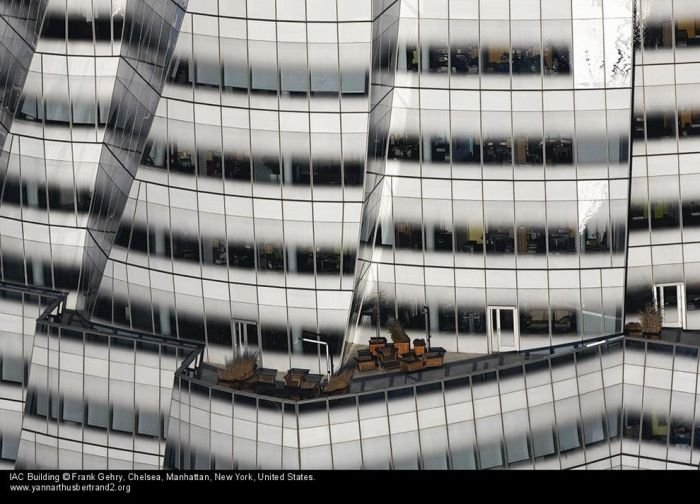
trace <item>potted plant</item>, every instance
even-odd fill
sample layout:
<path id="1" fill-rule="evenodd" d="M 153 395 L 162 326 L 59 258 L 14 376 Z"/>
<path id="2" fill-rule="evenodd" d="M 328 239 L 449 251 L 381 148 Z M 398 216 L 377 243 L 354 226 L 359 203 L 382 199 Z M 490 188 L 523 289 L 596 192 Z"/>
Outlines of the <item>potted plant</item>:
<path id="1" fill-rule="evenodd" d="M 398 357 L 400 357 L 405 354 L 410 350 L 410 340 L 399 320 L 392 320 L 388 325 L 388 329 Z"/>
<path id="2" fill-rule="evenodd" d="M 661 331 L 663 323 L 663 316 L 655 302 L 648 302 L 640 313 L 640 321 L 643 334 L 652 337 L 658 337 Z"/>
<path id="3" fill-rule="evenodd" d="M 420 356 L 424 354 L 426 349 L 426 343 L 424 339 L 421 339 L 417 338 L 413 340 L 414 353 L 415 351 L 416 356 Z"/>
<path id="4" fill-rule="evenodd" d="M 625 330 L 626 334 L 632 337 L 641 337 L 642 333 L 642 326 L 640 322 L 629 322 L 625 324 Z"/>
<path id="5" fill-rule="evenodd" d="M 227 360 L 224 367 L 217 370 L 219 382 L 225 385 L 234 388 L 240 387 L 240 384 L 250 379 L 255 373 L 257 366 L 257 353 L 253 352 L 244 352 Z"/>
<path id="6" fill-rule="evenodd" d="M 400 365 L 402 370 L 406 372 L 412 372 L 417 371 L 423 368 L 424 362 L 423 360 L 418 358 L 414 351 L 410 351 L 400 358 Z"/>
<path id="7" fill-rule="evenodd" d="M 352 379 L 354 371 L 353 366 L 344 366 L 334 374 L 330 376 L 328 382 L 323 388 L 323 392 L 329 395 L 340 394 L 348 392 Z"/>

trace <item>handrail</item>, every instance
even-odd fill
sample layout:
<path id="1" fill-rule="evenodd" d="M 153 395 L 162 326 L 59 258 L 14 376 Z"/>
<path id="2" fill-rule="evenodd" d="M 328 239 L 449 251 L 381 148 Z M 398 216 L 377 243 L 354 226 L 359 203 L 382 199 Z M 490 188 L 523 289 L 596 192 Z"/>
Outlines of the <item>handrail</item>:
<path id="1" fill-rule="evenodd" d="M 5 290 L 36 295 L 55 296 L 68 293 L 66 291 L 58 290 L 46 287 L 21 284 L 4 280 L 0 280 L 0 290 Z"/>
<path id="2" fill-rule="evenodd" d="M 184 338 L 171 337 L 92 322 L 85 319 L 80 312 L 67 310 L 66 303 L 68 292 L 43 287 L 31 286 L 4 281 L 0 281 L 0 292 L 7 291 L 20 294 L 39 295 L 52 299 L 44 308 L 36 320 L 37 324 L 42 326 L 79 330 L 84 333 L 105 336 L 111 336 L 145 342 L 170 345 L 183 350 L 192 350 L 186 358 L 190 362 L 196 358 L 202 359 L 204 346 L 201 342 Z M 72 322 L 79 322 L 83 325 L 78 327 L 64 320 L 67 313 L 73 314 Z"/>
<path id="3" fill-rule="evenodd" d="M 694 348 L 700 352 L 700 347 L 691 344 L 670 342 L 661 340 L 652 340 L 636 338 L 623 335 L 617 335 L 610 337 L 597 338 L 586 341 L 559 345 L 553 348 L 561 349 L 571 346 L 572 352 L 533 353 L 539 350 L 544 350 L 550 347 L 545 347 L 524 352 L 517 356 L 523 360 L 504 363 L 502 357 L 507 354 L 489 355 L 473 359 L 451 363 L 453 367 L 460 364 L 471 364 L 471 369 L 452 375 L 443 376 L 439 378 L 410 383 L 391 385 L 374 390 L 359 390 L 330 397 L 321 397 L 297 401 L 232 389 L 207 382 L 195 376 L 187 375 L 183 373 L 188 364 L 192 362 L 196 356 L 192 355 L 175 374 L 190 382 L 209 389 L 223 391 L 230 394 L 262 399 L 273 402 L 293 404 L 306 404 L 318 402 L 379 393 L 450 381 L 526 366 L 530 363 L 555 360 L 563 356 L 582 352 L 590 348 L 600 347 L 605 348 L 620 343 L 631 341 L 654 345 L 660 344 L 672 347 Z M 374 376 L 355 379 L 353 383 L 365 381 L 385 379 L 391 381 L 397 377 L 404 377 L 408 375 L 399 373 Z M 498 366 L 480 368 L 479 362 L 490 361 L 499 362 Z M 202 362 L 195 365 L 198 370 Z M 517 353 L 510 353 L 506 355 L 517 355 Z"/>
<path id="4" fill-rule="evenodd" d="M 44 307 L 41 313 L 37 318 L 37 321 L 43 321 L 48 319 L 54 310 L 58 309 L 59 313 L 63 311 L 65 306 L 65 302 L 68 295 L 67 291 L 58 290 L 46 287 L 21 284 L 2 280 L 0 283 L 0 291 L 7 291 L 25 295 L 23 294 L 46 297 L 52 300 Z"/>
<path id="5" fill-rule="evenodd" d="M 64 291 L 0 281 L 0 291 L 4 290 L 24 294 L 45 296 L 53 299 L 44 309 L 37 319 L 37 323 L 60 328 L 73 328 L 88 334 L 111 336 L 139 341 L 170 345 L 183 350 L 192 350 L 185 357 L 175 372 L 175 376 L 210 389 L 283 403 L 311 403 L 328 400 L 326 397 L 296 401 L 242 391 L 237 391 L 204 381 L 199 378 L 201 367 L 204 362 L 204 346 L 201 341 L 165 336 L 88 321 L 78 312 L 67 310 L 65 304 L 68 293 Z M 446 374 L 438 378 L 425 380 L 414 383 L 405 383 L 406 374 L 394 374 L 376 375 L 356 378 L 352 383 L 361 385 L 367 382 L 385 380 L 392 382 L 398 377 L 404 378 L 404 383 L 384 387 L 374 390 L 360 390 L 332 397 L 337 398 L 351 397 L 377 393 L 383 391 L 410 388 L 420 385 L 427 385 L 521 367 L 533 362 L 556 359 L 564 355 L 574 354 L 583 351 L 587 348 L 599 346 L 605 348 L 614 343 L 630 341 L 642 343 L 646 349 L 649 344 L 662 346 L 699 349 L 698 345 L 660 340 L 651 340 L 643 338 L 617 334 L 612 336 L 605 336 L 522 351 L 486 355 L 466 360 L 447 363 L 442 369 L 456 368 L 466 365 L 470 368 L 452 375 Z M 70 323 L 65 323 L 63 315 L 67 313 L 74 315 L 71 321 L 83 323 L 79 328 Z M 426 372 L 432 374 L 438 369 Z"/>
<path id="6" fill-rule="evenodd" d="M 492 368 L 478 369 L 474 365 L 471 370 L 450 376 L 445 376 L 435 379 L 422 381 L 415 383 L 404 383 L 375 390 L 361 390 L 344 394 L 335 395 L 331 397 L 326 396 L 296 401 L 252 392 L 236 390 L 207 382 L 196 376 L 191 376 L 181 372 L 185 367 L 184 363 L 176 373 L 176 377 L 179 377 L 189 382 L 208 389 L 221 391 L 229 394 L 261 399 L 282 404 L 308 404 L 331 400 L 362 396 L 379 393 L 410 388 L 455 380 L 524 366 L 528 363 L 528 358 L 518 362 L 505 363 Z M 552 360 L 560 357 L 564 353 L 550 353 L 552 354 L 537 355 L 533 357 L 542 357 L 532 361 Z M 389 374 L 363 378 L 352 381 L 366 381 L 372 378 L 386 378 L 391 379 L 397 376 L 406 376 L 406 374 Z M 612 344 L 623 341 L 624 337 L 620 335 L 605 339 L 604 344 Z M 474 359 L 481 361 L 485 359 L 500 360 L 492 355 Z M 581 352 L 587 348 L 584 343 L 576 346 Z M 475 362 L 471 360 L 457 361 L 453 364 L 468 363 Z"/>

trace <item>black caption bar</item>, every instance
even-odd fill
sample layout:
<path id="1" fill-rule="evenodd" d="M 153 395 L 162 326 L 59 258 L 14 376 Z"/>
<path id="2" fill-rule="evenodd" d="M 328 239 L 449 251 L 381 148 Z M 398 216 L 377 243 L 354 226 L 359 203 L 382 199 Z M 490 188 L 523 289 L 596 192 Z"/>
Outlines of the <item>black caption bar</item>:
<path id="1" fill-rule="evenodd" d="M 256 470 L 214 471 L 93 471 L 67 470 L 42 471 L 0 470 L 0 502 L 18 502 L 26 497 L 74 496 L 109 497 L 154 497 L 162 500 L 156 504 L 170 504 L 161 499 L 166 495 L 178 497 L 193 495 L 214 501 L 219 491 L 231 491 L 228 496 L 247 495 L 247 491 L 271 490 L 285 496 L 310 495 L 307 491 L 317 489 L 323 495 L 346 496 L 351 498 L 379 485 L 407 492 L 406 496 L 445 490 L 449 488 L 462 488 L 471 492 L 489 487 L 500 495 L 511 492 L 554 491 L 559 484 L 566 488 L 586 486 L 590 484 L 619 486 L 630 491 L 643 481 L 634 482 L 641 473 L 622 471 L 572 471 L 568 472 L 534 471 L 435 471 L 421 470 L 399 471 L 278 471 Z M 670 471 L 665 474 L 654 474 L 655 479 L 668 477 Z"/>

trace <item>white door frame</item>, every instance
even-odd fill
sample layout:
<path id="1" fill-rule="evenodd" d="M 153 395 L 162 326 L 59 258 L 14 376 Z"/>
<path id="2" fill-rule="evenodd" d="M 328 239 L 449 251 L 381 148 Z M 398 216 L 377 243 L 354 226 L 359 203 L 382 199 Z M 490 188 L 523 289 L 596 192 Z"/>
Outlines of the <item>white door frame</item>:
<path id="1" fill-rule="evenodd" d="M 256 321 L 232 318 L 232 333 L 234 349 L 241 353 L 242 353 L 248 350 L 248 326 L 253 325 L 256 331 L 259 331 L 258 325 Z M 258 333 L 257 341 L 260 341 Z"/>
<path id="2" fill-rule="evenodd" d="M 664 319 L 663 327 L 686 328 L 686 314 L 685 291 L 685 282 L 673 282 L 671 283 L 663 283 L 655 284 L 653 293 L 654 297 L 654 302 L 660 310 L 664 317 L 663 289 L 667 287 L 676 287 L 677 306 L 678 314 L 678 321 L 668 324 Z M 658 299 L 658 293 L 661 292 L 661 300 Z"/>
<path id="3" fill-rule="evenodd" d="M 519 328 L 519 315 L 517 307 L 511 306 L 489 305 L 487 308 L 487 321 L 488 349 L 489 353 L 513 351 L 520 351 Z M 514 343 L 514 347 L 503 347 L 501 343 L 500 320 L 501 322 L 500 311 L 508 310 L 513 312 L 513 321 Z M 497 323 L 498 327 L 493 327 L 493 320 L 492 312 L 497 311 Z"/>

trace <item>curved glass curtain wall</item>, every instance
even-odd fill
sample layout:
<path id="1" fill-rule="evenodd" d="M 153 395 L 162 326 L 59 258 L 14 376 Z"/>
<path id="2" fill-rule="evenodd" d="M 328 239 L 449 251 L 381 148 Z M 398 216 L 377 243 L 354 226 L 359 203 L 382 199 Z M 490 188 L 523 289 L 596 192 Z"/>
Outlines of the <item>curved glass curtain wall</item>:
<path id="1" fill-rule="evenodd" d="M 223 363 L 240 345 L 259 352 L 266 367 L 325 369 L 325 354 L 315 345 L 302 342 L 303 332 L 319 333 L 336 357 L 340 354 L 353 287 L 366 149 L 373 2 L 264 1 L 222 2 L 190 2 L 177 40 L 162 96 L 124 209 L 99 289 L 93 315 L 96 320 L 160 334 L 204 341 L 208 360 Z M 248 329 L 242 338 L 236 321 L 245 321 Z"/>
<path id="2" fill-rule="evenodd" d="M 470 368 L 452 377 L 353 393 L 342 397 L 292 403 L 212 386 L 184 373 L 177 373 L 165 460 L 166 467 L 182 469 L 280 468 L 291 469 L 411 469 L 482 469 L 503 467 L 544 469 L 587 468 L 617 468 L 622 466 L 679 468 L 700 463 L 698 437 L 700 425 L 696 415 L 698 347 L 619 338 L 607 342 L 526 360 L 524 364 L 512 364 L 484 370 L 477 361 L 464 363 Z"/>
<path id="3" fill-rule="evenodd" d="M 675 0 L 667 2 L 656 0 L 639 0 L 639 30 L 635 48 L 636 74 L 634 94 L 632 176 L 629 227 L 629 254 L 626 313 L 628 319 L 637 319 L 642 308 L 652 299 L 662 300 L 669 324 L 691 330 L 700 327 L 698 296 L 700 292 L 700 274 L 697 266 L 700 249 L 698 198 L 699 167 L 698 114 L 700 107 L 700 72 L 697 67 L 700 62 L 700 6 L 691 0 Z"/>
<path id="4" fill-rule="evenodd" d="M 392 93 L 386 106 L 372 110 L 367 178 L 377 182 L 366 184 L 356 289 L 351 318 L 350 342 L 362 344 L 390 319 L 398 319 L 414 338 L 426 334 L 424 307 L 429 308 L 433 343 L 452 351 L 480 353 L 553 345 L 622 332 L 629 172 L 633 2 L 624 0 L 582 8 L 582 2 L 525 2 L 504 0 L 473 2 L 422 2 L 401 0 Z M 489 307 L 510 308 L 515 341 L 504 342 L 488 336 L 494 314 Z"/>

